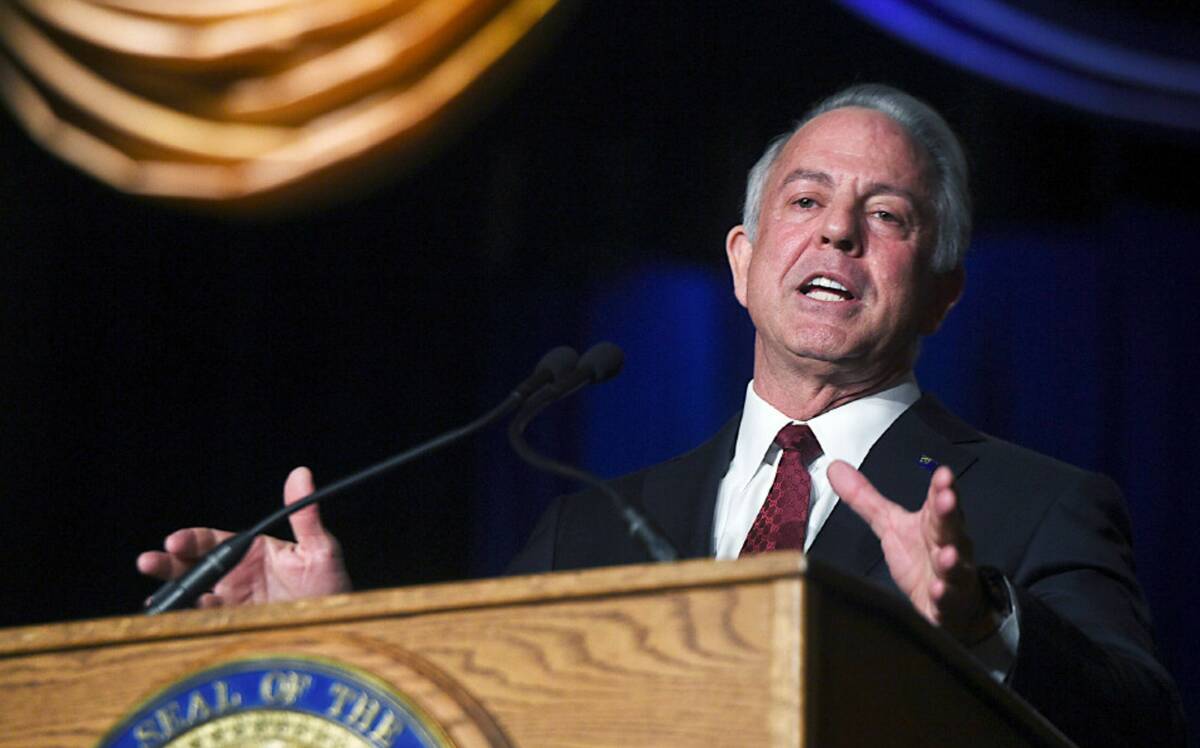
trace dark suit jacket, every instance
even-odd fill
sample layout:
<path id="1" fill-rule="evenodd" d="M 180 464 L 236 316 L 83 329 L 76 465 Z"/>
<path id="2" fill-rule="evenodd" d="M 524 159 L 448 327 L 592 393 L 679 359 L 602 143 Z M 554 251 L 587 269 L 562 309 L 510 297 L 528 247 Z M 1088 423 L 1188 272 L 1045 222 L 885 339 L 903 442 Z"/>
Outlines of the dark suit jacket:
<path id="1" fill-rule="evenodd" d="M 1082 746 L 1182 745 L 1184 738 L 1182 711 L 1173 682 L 1155 658 L 1148 612 L 1133 571 L 1129 521 L 1119 491 L 1110 480 L 978 432 L 945 409 L 932 396 L 925 396 L 899 418 L 871 449 L 860 468 L 882 494 L 912 510 L 924 501 L 932 468 L 939 464 L 952 468 L 978 563 L 1000 568 L 1015 587 L 1020 614 L 1020 645 L 1009 685 Z M 687 558 L 713 556 L 712 537 L 716 492 L 733 454 L 740 417 L 733 418 L 714 438 L 687 454 L 613 481 L 613 486 L 648 515 Z M 607 499 L 592 491 L 557 499 L 541 519 L 530 540 L 508 570 L 514 574 L 646 562 L 648 555 L 628 536 Z M 900 594 L 889 576 L 879 543 L 865 523 L 844 503 L 839 502 L 810 548 L 809 555 L 851 573 L 864 576 Z"/>

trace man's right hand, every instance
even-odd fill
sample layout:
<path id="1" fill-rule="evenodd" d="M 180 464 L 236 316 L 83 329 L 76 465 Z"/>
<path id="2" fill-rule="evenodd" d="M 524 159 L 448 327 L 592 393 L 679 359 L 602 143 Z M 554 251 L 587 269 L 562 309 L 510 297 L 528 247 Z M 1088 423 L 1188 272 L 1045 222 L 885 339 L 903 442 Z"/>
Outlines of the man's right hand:
<path id="1" fill-rule="evenodd" d="M 288 516 L 296 542 L 288 542 L 264 535 L 257 537 L 245 558 L 209 592 L 198 600 L 198 607 L 211 607 L 285 601 L 350 591 L 351 583 L 345 568 L 340 544 L 322 525 L 316 504 Z M 148 551 L 137 557 L 137 568 L 143 574 L 166 581 L 181 576 L 212 548 L 234 533 L 210 528 L 186 528 L 173 533 L 164 540 L 164 551 Z M 292 504 L 315 491 L 312 473 L 301 466 L 290 473 L 284 485 L 284 504 Z"/>

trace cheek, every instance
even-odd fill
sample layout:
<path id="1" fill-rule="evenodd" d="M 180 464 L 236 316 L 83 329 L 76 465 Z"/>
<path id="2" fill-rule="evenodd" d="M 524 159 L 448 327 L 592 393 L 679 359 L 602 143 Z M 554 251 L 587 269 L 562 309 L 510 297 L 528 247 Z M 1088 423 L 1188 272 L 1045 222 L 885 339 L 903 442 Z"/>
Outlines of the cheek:
<path id="1" fill-rule="evenodd" d="M 924 291 L 921 274 L 918 268 L 920 260 L 916 253 L 906 248 L 898 249 L 883 256 L 887 259 L 875 265 L 873 274 L 876 286 L 892 303 L 899 304 L 910 303 L 917 300 Z"/>
<path id="2" fill-rule="evenodd" d="M 776 225 L 770 234 L 762 237 L 760 253 L 760 270 L 763 275 L 771 274 L 777 278 L 787 273 L 798 260 L 808 245 L 810 233 L 805 227 L 791 224 Z"/>

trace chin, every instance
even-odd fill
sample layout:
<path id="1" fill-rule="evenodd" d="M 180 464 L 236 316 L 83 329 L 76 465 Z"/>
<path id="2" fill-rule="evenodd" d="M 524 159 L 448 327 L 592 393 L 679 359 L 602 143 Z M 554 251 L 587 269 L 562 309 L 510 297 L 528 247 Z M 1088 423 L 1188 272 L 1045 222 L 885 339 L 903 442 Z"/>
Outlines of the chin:
<path id="1" fill-rule="evenodd" d="M 856 346 L 853 340 L 840 328 L 825 326 L 814 326 L 807 330 L 797 332 L 787 342 L 788 349 L 794 356 L 833 363 L 853 357 Z"/>

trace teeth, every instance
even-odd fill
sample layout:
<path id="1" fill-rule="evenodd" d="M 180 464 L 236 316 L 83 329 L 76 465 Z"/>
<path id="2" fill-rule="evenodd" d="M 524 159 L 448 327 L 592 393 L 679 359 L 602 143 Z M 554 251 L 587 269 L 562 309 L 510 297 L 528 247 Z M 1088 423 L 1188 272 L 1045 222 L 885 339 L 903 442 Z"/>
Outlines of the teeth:
<path id="1" fill-rule="evenodd" d="M 825 301 L 844 301 L 845 299 L 841 296 L 835 293 L 829 291 L 825 291 L 818 288 L 814 288 L 805 293 L 805 296 L 816 300 Z"/>
<path id="2" fill-rule="evenodd" d="M 825 302 L 838 302 L 847 301 L 852 295 L 844 285 L 834 279 L 823 276 L 816 276 L 804 286 L 803 292 L 806 297 Z"/>
<path id="3" fill-rule="evenodd" d="M 844 285 L 832 279 L 823 276 L 819 276 L 810 281 L 809 285 L 827 288 L 847 292 L 849 291 Z"/>

